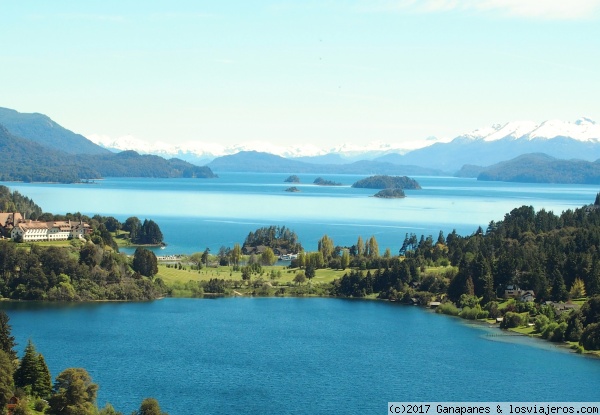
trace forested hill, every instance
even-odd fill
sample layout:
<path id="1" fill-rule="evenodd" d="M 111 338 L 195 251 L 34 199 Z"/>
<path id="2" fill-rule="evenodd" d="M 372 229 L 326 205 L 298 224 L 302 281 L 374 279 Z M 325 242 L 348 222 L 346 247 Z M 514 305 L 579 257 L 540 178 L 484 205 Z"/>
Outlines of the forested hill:
<path id="1" fill-rule="evenodd" d="M 477 177 L 478 180 L 489 181 L 523 182 L 536 183 L 586 184 L 600 184 L 600 161 L 591 162 L 582 160 L 563 160 L 552 157 L 542 153 L 534 153 L 520 156 L 511 160 L 499 163 L 486 168 L 482 168 Z M 477 170 L 471 168 L 474 173 Z"/>
<path id="2" fill-rule="evenodd" d="M 32 141 L 49 148 L 72 154 L 107 154 L 109 151 L 97 145 L 81 135 L 72 132 L 61 126 L 45 115 L 37 113 L 21 113 L 11 109 L 5 108 L 0 108 L 0 124 L 4 125 L 13 135 Z"/>
<path id="3" fill-rule="evenodd" d="M 199 167 L 178 159 L 167 160 L 157 156 L 143 155 L 130 151 L 116 154 L 110 153 L 99 155 L 91 155 L 87 154 L 77 155 L 68 154 L 13 135 L 4 127 L 0 124 L 0 151 L 3 155 L 3 161 L 0 165 L 0 181 L 49 182 L 61 182 L 65 183 L 78 182 L 84 179 L 95 179 L 103 177 L 178 177 L 209 178 L 216 177 L 208 167 Z"/>
<path id="4" fill-rule="evenodd" d="M 42 209 L 32 200 L 16 191 L 12 192 L 8 187 L 0 185 L 0 212 L 12 213 L 17 212 L 23 214 L 25 218 L 36 218 L 42 214 Z"/>
<path id="5" fill-rule="evenodd" d="M 0 124 L 0 151 L 3 159 L 0 165 L 0 181 L 20 181 L 29 182 L 33 181 L 46 182 L 77 182 L 83 179 L 93 179 L 102 177 L 96 170 L 77 161 L 75 157 L 59 151 L 47 148 L 37 143 L 17 137 L 9 133 L 5 127 Z"/>

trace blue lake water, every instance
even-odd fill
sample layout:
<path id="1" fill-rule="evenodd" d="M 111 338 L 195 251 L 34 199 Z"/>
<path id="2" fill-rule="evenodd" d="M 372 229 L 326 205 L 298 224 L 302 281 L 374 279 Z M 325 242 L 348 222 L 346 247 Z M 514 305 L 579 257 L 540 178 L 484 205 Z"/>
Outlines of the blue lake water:
<path id="1" fill-rule="evenodd" d="M 461 235 L 472 234 L 480 225 L 485 229 L 491 220 L 501 220 L 506 212 L 523 205 L 531 205 L 538 209 L 544 208 L 558 213 L 592 203 L 599 188 L 592 185 L 561 185 L 488 182 L 448 177 L 416 177 L 423 189 L 406 192 L 407 198 L 390 200 L 370 197 L 377 191 L 369 189 L 353 189 L 350 184 L 366 176 L 350 175 L 325 175 L 326 179 L 342 182 L 343 186 L 335 187 L 318 186 L 311 184 L 317 175 L 299 175 L 303 184 L 294 184 L 302 192 L 290 193 L 283 191 L 292 184 L 284 183 L 287 174 L 220 173 L 219 179 L 162 179 L 110 178 L 87 185 L 76 185 L 5 183 L 9 187 L 30 197 L 46 211 L 56 213 L 81 212 L 91 216 L 95 214 L 112 215 L 123 221 L 130 216 L 153 219 L 160 225 L 168 245 L 163 254 L 202 252 L 207 246 L 214 253 L 221 247 L 243 242 L 248 233 L 262 226 L 284 225 L 295 231 L 306 249 L 315 250 L 319 238 L 327 233 L 337 245 L 352 246 L 360 235 L 365 239 L 374 234 L 381 249 L 389 248 L 396 254 L 407 232 L 436 237 L 441 229 L 446 235 L 454 229 Z"/>
<path id="2" fill-rule="evenodd" d="M 231 298 L 215 300 L 168 299 L 144 303 L 112 303 L 67 305 L 20 303 L 0 303 L 0 307 L 8 312 L 20 353 L 30 338 L 46 359 L 53 376 L 68 367 L 85 367 L 100 386 L 98 403 L 101 407 L 108 401 L 126 414 L 137 408 L 142 399 L 149 396 L 157 398 L 164 410 L 172 415 L 205 414 L 384 414 L 389 401 L 600 401 L 600 361 L 560 350 L 550 343 L 516 336 L 495 337 L 501 330 L 464 324 L 461 320 L 434 314 L 424 309 L 384 302 L 313 298 Z"/>
<path id="3" fill-rule="evenodd" d="M 109 401 L 124 413 L 131 413 L 146 396 L 155 396 L 170 415 L 227 413 L 262 414 L 384 413 L 387 401 L 429 400 L 442 401 L 600 401 L 600 361 L 561 351 L 551 344 L 520 337 L 490 337 L 490 330 L 412 307 L 402 307 L 391 303 L 326 299 L 233 299 L 212 300 L 170 299 L 145 303 L 65 304 L 0 303 L 8 313 L 21 351 L 30 337 L 45 356 L 54 376 L 67 367 L 85 367 L 100 385 L 99 405 Z M 315 249 L 319 238 L 326 233 L 339 245 L 353 245 L 359 235 L 367 238 L 375 234 L 381 249 L 398 250 L 407 232 L 436 236 L 440 230 L 468 235 L 522 204 L 559 212 L 594 202 L 598 187 L 502 183 L 443 177 L 417 177 L 424 190 L 408 191 L 406 199 L 386 200 L 373 198 L 374 190 L 350 188 L 351 184 L 364 176 L 328 175 L 324 178 L 344 183 L 342 187 L 322 187 L 300 183 L 301 193 L 285 193 L 287 175 L 226 173 L 216 180 L 178 179 L 108 179 L 85 185 L 4 183 L 32 199 L 49 212 L 113 215 L 123 221 L 130 216 L 153 219 L 161 225 L 168 247 L 160 253 L 188 253 L 232 245 L 260 226 L 284 225 L 296 231 L 306 249 Z M 299 175 L 303 183 L 311 183 L 317 175 Z"/>

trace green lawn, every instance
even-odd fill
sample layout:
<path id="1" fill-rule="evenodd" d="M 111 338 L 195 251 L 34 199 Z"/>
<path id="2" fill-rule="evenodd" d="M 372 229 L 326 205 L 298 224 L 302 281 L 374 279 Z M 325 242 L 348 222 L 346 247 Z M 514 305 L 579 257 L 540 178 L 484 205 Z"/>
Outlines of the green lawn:
<path id="1" fill-rule="evenodd" d="M 241 271 L 233 271 L 230 267 L 224 266 L 204 268 L 199 271 L 195 270 L 191 270 L 189 266 L 185 266 L 187 269 L 168 268 L 165 264 L 159 264 L 157 277 L 161 278 L 167 285 L 175 283 L 185 283 L 191 280 L 196 281 L 206 281 L 213 278 L 223 279 L 242 280 Z M 299 270 L 297 269 L 289 269 L 283 266 L 264 266 L 262 275 L 253 274 L 252 279 L 261 278 L 265 280 L 271 280 L 271 272 L 272 270 L 277 274 L 279 270 L 282 276 L 272 280 L 281 283 L 291 283 Z M 332 281 L 337 278 L 341 278 L 347 271 L 327 269 L 318 269 L 315 276 L 312 281 L 314 283 L 327 283 Z"/>

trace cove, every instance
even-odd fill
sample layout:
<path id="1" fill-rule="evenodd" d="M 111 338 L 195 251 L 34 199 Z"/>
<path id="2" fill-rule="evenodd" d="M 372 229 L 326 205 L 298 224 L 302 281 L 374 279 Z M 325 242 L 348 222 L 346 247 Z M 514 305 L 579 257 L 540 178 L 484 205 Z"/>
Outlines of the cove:
<path id="1" fill-rule="evenodd" d="M 54 377 L 67 367 L 84 367 L 100 386 L 98 403 L 101 408 L 107 401 L 126 414 L 137 408 L 143 398 L 150 396 L 158 399 L 164 411 L 172 415 L 227 413 L 254 414 L 311 414 L 341 413 L 358 414 L 385 413 L 387 401 L 594 401 L 600 398 L 600 361 L 557 350 L 553 346 L 522 337 L 517 340 L 489 336 L 490 331 L 468 325 L 457 319 L 437 315 L 420 308 L 385 302 L 320 298 L 223 298 L 215 300 L 171 299 L 140 303 L 51 304 L 0 302 L 0 307 L 8 313 L 20 355 L 29 338 L 44 356 Z"/>

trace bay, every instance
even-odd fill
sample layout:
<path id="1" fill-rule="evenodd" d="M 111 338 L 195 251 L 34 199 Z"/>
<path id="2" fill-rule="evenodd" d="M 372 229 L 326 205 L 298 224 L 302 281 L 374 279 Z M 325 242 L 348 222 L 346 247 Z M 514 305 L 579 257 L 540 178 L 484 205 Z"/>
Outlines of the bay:
<path id="1" fill-rule="evenodd" d="M 231 247 L 235 243 L 242 243 L 249 232 L 263 226 L 287 226 L 297 233 L 305 249 L 315 250 L 319 239 L 326 233 L 340 246 L 352 246 L 360 235 L 365 239 L 374 234 L 381 249 L 390 248 L 393 253 L 397 253 L 407 233 L 437 237 L 440 230 L 446 235 L 454 229 L 461 235 L 470 235 L 480 226 L 485 230 L 491 220 L 499 221 L 512 209 L 525 205 L 558 213 L 592 203 L 599 188 L 593 185 L 567 185 L 482 182 L 471 179 L 448 177 L 415 177 L 424 189 L 406 191 L 407 198 L 390 200 L 371 197 L 376 191 L 371 189 L 355 189 L 350 186 L 365 175 L 326 175 L 326 179 L 341 182 L 343 186 L 318 186 L 311 184 L 317 175 L 299 175 L 302 184 L 293 184 L 301 190 L 298 194 L 283 191 L 292 184 L 284 182 L 288 174 L 220 173 L 219 179 L 165 179 L 109 178 L 90 184 L 5 183 L 11 188 L 31 198 L 48 212 L 63 214 L 78 211 L 91 216 L 95 214 L 112 215 L 123 221 L 130 216 L 152 219 L 159 223 L 168 245 L 160 254 L 187 254 L 208 248 L 215 254 L 221 246 Z"/>
<path id="2" fill-rule="evenodd" d="M 48 304 L 1 302 L 0 307 L 9 314 L 20 354 L 29 338 L 45 357 L 53 376 L 68 367 L 85 367 L 100 386 L 98 404 L 110 402 L 119 410 L 130 414 L 146 396 L 156 397 L 164 410 L 172 415 L 232 413 L 247 414 L 330 414 L 385 414 L 387 401 L 597 401 L 600 397 L 600 361 L 563 351 L 550 343 L 519 336 L 499 336 L 500 330 L 464 324 L 461 320 L 435 314 L 420 308 L 385 302 L 314 298 L 228 298 L 219 300 L 169 299 L 142 303 Z"/>

